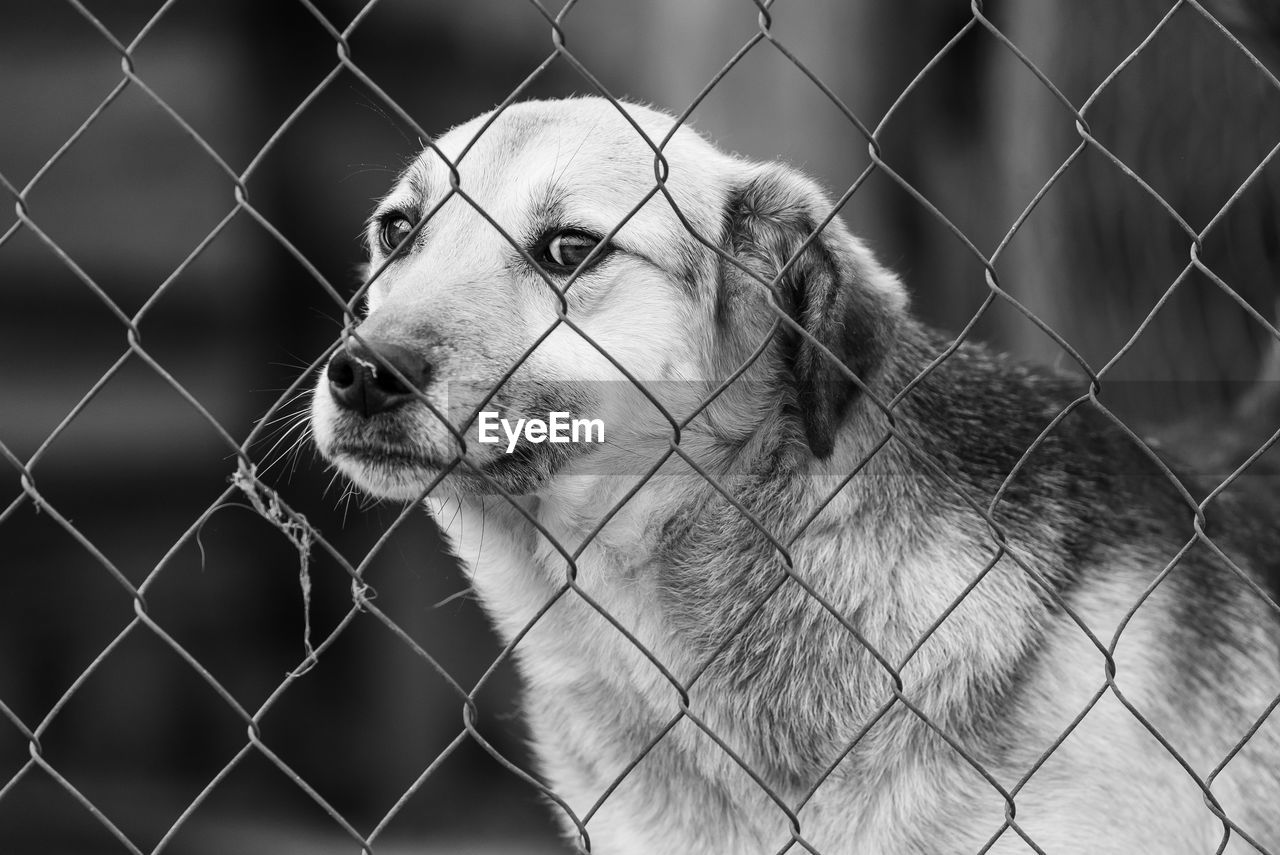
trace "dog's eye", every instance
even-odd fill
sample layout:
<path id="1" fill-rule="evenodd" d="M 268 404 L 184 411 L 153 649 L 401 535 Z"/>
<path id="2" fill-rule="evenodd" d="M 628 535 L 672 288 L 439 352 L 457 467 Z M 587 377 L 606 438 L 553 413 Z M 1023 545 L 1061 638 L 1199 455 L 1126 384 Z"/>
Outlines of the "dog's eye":
<path id="1" fill-rule="evenodd" d="M 414 228 L 414 222 L 401 212 L 392 212 L 383 216 L 379 223 L 379 240 L 383 251 L 389 253 L 393 251 L 407 238 Z"/>
<path id="2" fill-rule="evenodd" d="M 587 259 L 600 243 L 600 239 L 588 233 L 576 230 L 566 230 L 554 234 L 547 243 L 537 259 L 544 268 L 552 272 L 562 273 L 575 271 Z M 607 253 L 603 251 L 596 254 L 591 263 L 597 262 Z"/>

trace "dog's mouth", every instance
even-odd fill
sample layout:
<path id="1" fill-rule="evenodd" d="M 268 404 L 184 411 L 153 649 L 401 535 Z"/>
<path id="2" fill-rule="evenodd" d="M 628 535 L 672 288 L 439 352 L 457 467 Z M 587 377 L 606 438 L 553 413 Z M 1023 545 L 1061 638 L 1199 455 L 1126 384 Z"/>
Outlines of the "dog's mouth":
<path id="1" fill-rule="evenodd" d="M 373 496 L 400 501 L 409 501 L 421 498 L 435 487 L 459 462 L 454 459 L 447 459 L 430 454 L 419 448 L 391 443 L 360 441 L 342 441 L 326 449 L 325 455 L 334 466 L 357 486 Z"/>
<path id="2" fill-rule="evenodd" d="M 330 449 L 330 456 L 336 461 L 348 462 L 377 471 L 394 471 L 405 474 L 414 472 L 435 473 L 448 467 L 453 461 L 445 461 L 423 454 L 420 450 L 398 445 L 381 443 L 343 442 Z"/>

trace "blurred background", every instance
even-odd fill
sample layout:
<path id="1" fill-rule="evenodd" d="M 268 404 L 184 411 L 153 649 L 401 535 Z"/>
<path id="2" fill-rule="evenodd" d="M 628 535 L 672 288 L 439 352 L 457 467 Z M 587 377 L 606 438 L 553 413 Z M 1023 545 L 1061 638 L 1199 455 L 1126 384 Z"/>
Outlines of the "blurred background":
<path id="1" fill-rule="evenodd" d="M 97 853 L 164 850 L 173 853 L 359 852 L 359 846 L 324 806 L 367 835 L 411 789 L 376 852 L 564 852 L 540 795 L 463 732 L 462 698 L 425 658 L 376 618 L 359 614 L 307 673 L 272 695 L 306 656 L 299 551 L 229 487 L 235 451 L 179 386 L 239 444 L 261 418 L 302 411 L 305 399 L 276 410 L 276 401 L 338 336 L 341 312 L 316 277 L 353 294 L 364 216 L 422 141 L 358 76 L 343 70 L 288 124 L 284 123 L 338 64 L 335 39 L 301 1 L 168 2 L 153 0 L 9 0 L 0 18 L 0 524 L 0 853 Z M 1275 318 L 1279 168 L 1265 159 L 1280 140 L 1280 90 L 1273 79 L 1280 15 L 1266 0 L 1224 0 L 1204 5 L 1260 59 L 1260 68 L 1195 8 L 1166 0 L 1020 0 L 984 3 L 985 15 L 1079 108 L 1167 14 L 1163 29 L 1088 105 L 1088 132 L 1142 181 L 1091 147 L 1072 162 L 995 260 L 999 284 L 1099 369 L 1121 351 L 1150 314 L 1150 324 L 1109 371 L 1102 398 L 1131 423 L 1220 422 L 1264 373 L 1269 338 L 1242 305 Z M 773 35 L 877 134 L 882 158 L 901 180 L 875 169 L 846 205 L 844 217 L 907 282 L 922 317 L 954 331 L 971 321 L 990 292 L 981 262 L 952 229 L 988 255 L 1081 141 L 1073 115 L 1004 42 L 975 25 L 903 96 L 925 65 L 974 19 L 968 1 L 793 0 L 773 7 Z M 501 102 L 553 50 L 548 23 L 527 0 L 432 3 L 386 0 L 371 9 L 349 39 L 353 61 L 429 133 L 439 132 Z M 498 754 L 532 772 L 519 717 L 518 683 L 507 662 L 485 677 L 500 649 L 425 514 L 408 514 L 365 572 L 379 607 L 463 688 L 477 685 L 478 730 Z M 564 19 L 566 46 L 614 93 L 681 112 L 758 26 L 758 10 L 746 0 L 582 0 Z M 838 196 L 871 164 L 866 140 L 811 80 L 768 42 L 757 45 L 692 114 L 692 123 L 728 148 L 758 159 L 784 159 L 816 176 Z M 255 461 L 278 461 L 261 475 L 353 565 L 360 562 L 401 511 L 347 500 L 309 448 L 280 461 L 288 419 L 249 450 Z M 1031 358 L 1081 371 L 1051 336 L 1001 300 L 979 317 L 974 334 Z M 312 639 L 325 639 L 351 611 L 351 582 L 343 564 L 319 546 L 310 553 Z M 532 98 L 594 91 L 561 57 L 528 86 Z M 62 148 L 123 79 L 120 53 L 84 12 L 125 45 L 150 26 L 131 54 L 136 75 L 68 147 Z M 277 761 L 246 747 L 246 723 L 212 683 L 261 720 L 261 740 Z M 1216 219 L 1199 257 L 1239 300 L 1189 264 L 1190 237 Z M 341 31 L 363 4 L 330 0 L 314 7 Z M 114 574 L 145 588 L 149 626 L 134 622 L 134 600 Z M 234 181 L 210 152 L 245 179 L 246 200 L 271 229 L 238 205 Z M 131 352 L 125 322 L 146 307 L 136 327 L 143 356 Z M 157 98 L 183 119 L 203 144 L 184 131 Z"/>

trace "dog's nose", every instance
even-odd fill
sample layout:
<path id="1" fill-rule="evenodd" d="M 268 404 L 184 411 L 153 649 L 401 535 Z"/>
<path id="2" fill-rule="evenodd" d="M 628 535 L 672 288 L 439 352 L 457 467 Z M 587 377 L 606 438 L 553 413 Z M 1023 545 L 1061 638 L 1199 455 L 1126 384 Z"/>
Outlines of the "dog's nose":
<path id="1" fill-rule="evenodd" d="M 427 360 L 406 347 L 370 339 L 363 343 L 352 339 L 330 359 L 326 372 L 332 396 L 339 405 L 367 417 L 391 410 L 413 399 L 416 392 L 425 388 L 431 377 L 431 367 Z M 387 366 L 393 367 L 410 385 L 406 385 Z"/>

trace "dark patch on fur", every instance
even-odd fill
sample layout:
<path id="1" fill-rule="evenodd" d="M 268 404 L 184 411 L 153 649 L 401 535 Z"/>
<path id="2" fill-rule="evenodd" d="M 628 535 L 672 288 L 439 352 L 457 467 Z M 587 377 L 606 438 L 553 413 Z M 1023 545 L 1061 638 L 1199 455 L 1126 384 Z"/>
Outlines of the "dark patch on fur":
<path id="1" fill-rule="evenodd" d="M 704 248 L 690 237 L 679 242 L 674 249 L 676 256 L 675 272 L 674 279 L 681 287 L 687 296 L 696 297 L 699 283 L 704 279 L 703 271 L 706 264 Z"/>
<path id="2" fill-rule="evenodd" d="M 899 405 L 900 426 L 913 443 L 951 476 L 972 502 L 984 511 L 1021 459 L 1022 465 L 1008 483 L 991 517 L 1013 540 L 1034 550 L 1037 544 L 1055 573 L 1050 577 L 1058 593 L 1066 595 L 1080 580 L 1076 568 L 1096 566 L 1107 552 L 1136 543 L 1169 542 L 1176 521 L 1190 522 L 1191 512 L 1159 467 L 1111 420 L 1088 401 L 1078 406 L 1041 439 L 1041 434 L 1072 402 L 1088 391 L 1087 381 L 1036 369 L 973 344 L 962 344 L 911 392 Z M 941 335 L 917 327 L 903 340 L 895 360 L 894 381 L 902 386 L 949 344 Z M 940 499 L 958 509 L 964 502 L 953 490 L 939 483 Z M 1054 532 L 1053 543 L 1045 543 L 1045 530 Z M 975 514 L 975 526 L 986 526 Z"/>
<path id="3" fill-rule="evenodd" d="M 562 447 L 544 443 L 537 445 L 521 442 L 509 453 L 505 451 L 482 465 L 482 471 L 508 492 L 514 495 L 528 495 L 537 491 L 563 463 L 565 455 L 558 450 Z"/>

